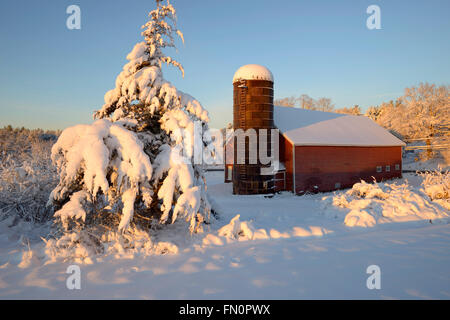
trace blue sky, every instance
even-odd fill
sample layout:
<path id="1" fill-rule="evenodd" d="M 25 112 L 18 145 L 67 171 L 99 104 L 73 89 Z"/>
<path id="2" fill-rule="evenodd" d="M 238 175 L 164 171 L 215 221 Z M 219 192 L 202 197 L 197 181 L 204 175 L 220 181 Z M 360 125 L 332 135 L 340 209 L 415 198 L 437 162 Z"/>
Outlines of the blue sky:
<path id="1" fill-rule="evenodd" d="M 185 37 L 185 44 L 178 42 L 178 52 L 173 54 L 183 65 L 186 73 L 184 78 L 174 69 L 164 68 L 164 76 L 181 90 L 197 98 L 210 113 L 212 127 L 221 127 L 232 121 L 232 76 L 241 65 L 252 63 L 265 65 L 273 72 L 275 80 L 275 98 L 306 93 L 314 98 L 329 97 L 339 107 L 359 105 L 363 108 L 393 99 L 402 94 L 404 88 L 425 81 L 438 84 L 449 84 L 450 74 L 450 1 L 357 0 L 259 1 L 172 0 L 178 14 L 178 25 Z M 7 125 L 55 129 L 92 121 L 92 112 L 102 106 L 104 93 L 113 88 L 115 79 L 121 70 L 127 54 L 137 42 L 141 41 L 140 28 L 146 21 L 148 12 L 156 5 L 150 0 L 110 1 L 102 0 L 44 0 L 38 1 L 2 0 L 0 6 L 0 126 Z M 66 25 L 66 8 L 73 3 L 81 7 L 81 30 L 67 30 Z M 375 4 L 381 7 L 381 30 L 366 29 L 367 6 Z"/>

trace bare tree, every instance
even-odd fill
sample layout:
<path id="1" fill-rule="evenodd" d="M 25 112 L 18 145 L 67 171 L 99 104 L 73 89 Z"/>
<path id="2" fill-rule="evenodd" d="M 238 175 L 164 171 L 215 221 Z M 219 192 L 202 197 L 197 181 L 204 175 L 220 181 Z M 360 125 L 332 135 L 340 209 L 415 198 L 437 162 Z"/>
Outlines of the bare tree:
<path id="1" fill-rule="evenodd" d="M 315 100 L 306 94 L 302 94 L 297 100 L 298 100 L 300 108 L 304 109 L 308 109 L 315 110 Z"/>
<path id="2" fill-rule="evenodd" d="M 315 103 L 315 109 L 321 111 L 327 112 L 331 112 L 334 108 L 334 104 L 332 104 L 331 99 L 323 97 L 324 98 L 319 98 Z"/>
<path id="3" fill-rule="evenodd" d="M 293 96 L 279 99 L 275 100 L 274 103 L 275 105 L 293 107 L 297 106 L 303 109 L 316 110 L 322 111 L 329 112 L 334 110 L 334 105 L 330 98 L 326 98 L 324 97 L 317 100 L 314 99 L 307 94 L 303 94 L 298 97 Z"/>
<path id="4" fill-rule="evenodd" d="M 278 99 L 274 101 L 274 105 L 278 106 L 295 107 L 297 100 L 297 98 L 293 96 L 289 97 Z"/>

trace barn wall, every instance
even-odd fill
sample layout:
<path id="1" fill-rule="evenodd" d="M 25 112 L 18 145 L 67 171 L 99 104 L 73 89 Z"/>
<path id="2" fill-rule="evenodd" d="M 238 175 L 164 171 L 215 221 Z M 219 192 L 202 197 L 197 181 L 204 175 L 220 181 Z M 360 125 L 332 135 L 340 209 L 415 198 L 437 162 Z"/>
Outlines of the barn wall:
<path id="1" fill-rule="evenodd" d="M 284 163 L 286 168 L 286 190 L 289 191 L 293 191 L 293 146 L 281 133 L 279 136 L 279 147 L 280 161 Z"/>
<path id="2" fill-rule="evenodd" d="M 299 193 L 319 191 L 320 192 L 351 187 L 354 183 L 358 182 L 362 179 L 368 182 L 372 182 L 374 177 L 379 181 L 399 177 L 401 177 L 402 152 L 400 146 L 396 147 L 349 147 L 327 146 L 296 146 L 295 149 L 295 192 Z M 377 166 L 382 166 L 382 172 L 377 173 Z M 390 171 L 388 172 L 386 166 L 390 166 Z M 396 169 L 395 164 L 400 166 Z"/>

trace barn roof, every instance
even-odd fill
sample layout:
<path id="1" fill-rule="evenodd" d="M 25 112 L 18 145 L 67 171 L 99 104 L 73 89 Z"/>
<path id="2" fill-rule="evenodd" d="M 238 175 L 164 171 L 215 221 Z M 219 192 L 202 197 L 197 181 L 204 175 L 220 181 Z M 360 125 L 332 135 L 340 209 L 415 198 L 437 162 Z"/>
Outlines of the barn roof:
<path id="1" fill-rule="evenodd" d="M 295 145 L 352 146 L 404 146 L 405 143 L 377 124 L 368 117 L 334 113 L 287 107 L 274 106 L 274 123 L 281 132 L 289 141 Z"/>

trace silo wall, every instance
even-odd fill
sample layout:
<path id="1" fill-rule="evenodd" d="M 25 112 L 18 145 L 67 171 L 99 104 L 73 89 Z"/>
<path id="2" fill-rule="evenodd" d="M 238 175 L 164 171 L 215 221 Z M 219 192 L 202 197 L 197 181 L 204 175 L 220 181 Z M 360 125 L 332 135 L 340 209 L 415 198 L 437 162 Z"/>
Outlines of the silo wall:
<path id="1" fill-rule="evenodd" d="M 273 82 L 265 80 L 237 80 L 233 85 L 233 126 L 235 131 L 234 144 L 233 188 L 233 194 L 265 194 L 274 192 L 274 175 L 261 174 L 261 168 L 270 167 L 270 164 L 262 164 L 259 155 L 261 129 L 266 129 L 267 134 L 265 139 L 261 141 L 267 145 L 267 151 L 269 156 L 271 151 L 271 131 L 274 127 L 273 114 Z M 239 157 L 240 153 L 245 149 L 245 153 L 243 157 Z M 254 133 L 256 137 L 248 137 Z M 244 132 L 244 136 L 238 136 Z"/>

